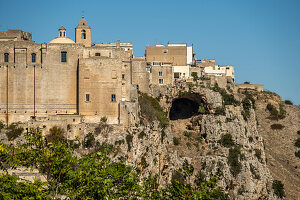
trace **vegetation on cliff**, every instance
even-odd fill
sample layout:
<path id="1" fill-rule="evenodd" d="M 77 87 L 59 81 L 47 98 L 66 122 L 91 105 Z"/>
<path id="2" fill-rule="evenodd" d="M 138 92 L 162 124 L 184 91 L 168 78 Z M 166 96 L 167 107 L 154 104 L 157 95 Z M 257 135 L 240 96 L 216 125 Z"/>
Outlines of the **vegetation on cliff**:
<path id="1" fill-rule="evenodd" d="M 146 118 L 149 121 L 158 120 L 163 128 L 167 126 L 169 122 L 169 120 L 167 116 L 167 114 L 159 104 L 159 102 L 154 98 L 144 93 L 140 93 L 140 95 L 138 99 L 139 101 L 142 116 Z"/>
<path id="2" fill-rule="evenodd" d="M 193 166 L 186 161 L 183 164 L 182 168 L 176 172 L 177 176 L 173 176 L 171 184 L 162 189 L 158 189 L 157 175 L 149 176 L 141 181 L 138 174 L 140 170 L 126 165 L 122 157 L 116 158 L 116 153 L 112 145 L 103 145 L 97 144 L 93 151 L 88 154 L 80 156 L 75 156 L 74 152 L 74 148 L 69 140 L 52 140 L 51 142 L 42 137 L 40 130 L 32 130 L 25 134 L 26 142 L 15 146 L 11 144 L 7 145 L 0 143 L 0 168 L 2 172 L 0 176 L 0 184 L 1 182 L 0 195 L 0 199 L 50 199 L 54 197 L 58 197 L 62 195 L 71 199 L 116 199 L 120 198 L 129 199 L 191 199 L 227 199 L 223 192 L 217 187 L 217 175 L 212 175 L 209 180 L 196 179 L 194 185 L 187 182 L 193 171 Z M 37 169 L 46 176 L 47 182 L 43 183 L 37 180 L 34 183 L 22 180 L 15 176 L 8 175 L 8 169 L 14 168 L 19 166 L 23 166 Z"/>

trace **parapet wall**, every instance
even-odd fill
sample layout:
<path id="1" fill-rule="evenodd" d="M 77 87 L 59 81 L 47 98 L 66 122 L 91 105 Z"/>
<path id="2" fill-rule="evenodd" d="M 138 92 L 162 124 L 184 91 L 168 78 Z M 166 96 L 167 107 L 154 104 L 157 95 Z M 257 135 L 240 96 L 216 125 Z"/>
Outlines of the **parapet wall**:
<path id="1" fill-rule="evenodd" d="M 237 88 L 240 89 L 252 89 L 260 92 L 263 91 L 264 91 L 264 85 L 254 84 L 236 84 Z"/>

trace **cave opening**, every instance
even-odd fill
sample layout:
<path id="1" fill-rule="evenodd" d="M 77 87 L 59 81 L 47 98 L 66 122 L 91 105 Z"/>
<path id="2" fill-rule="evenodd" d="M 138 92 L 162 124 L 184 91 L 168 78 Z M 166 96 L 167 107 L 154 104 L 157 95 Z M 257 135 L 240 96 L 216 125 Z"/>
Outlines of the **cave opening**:
<path id="1" fill-rule="evenodd" d="M 173 100 L 171 108 L 169 114 L 169 119 L 172 120 L 182 119 L 186 119 L 198 114 L 199 105 L 200 104 L 195 101 L 185 98 L 180 98 Z"/>

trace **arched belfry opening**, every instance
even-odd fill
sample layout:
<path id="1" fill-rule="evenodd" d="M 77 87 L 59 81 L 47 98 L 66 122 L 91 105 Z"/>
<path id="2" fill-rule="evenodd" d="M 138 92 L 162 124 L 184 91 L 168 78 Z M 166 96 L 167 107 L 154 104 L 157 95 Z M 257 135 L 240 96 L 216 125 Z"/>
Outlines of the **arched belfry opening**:
<path id="1" fill-rule="evenodd" d="M 86 32 L 87 31 L 83 30 L 81 32 L 81 39 L 86 39 Z"/>
<path id="2" fill-rule="evenodd" d="M 172 105 L 170 109 L 169 115 L 169 119 L 172 120 L 185 119 L 190 118 L 193 116 L 205 113 L 208 113 L 208 109 L 207 104 L 203 96 L 200 95 L 195 93 L 189 93 L 174 99 L 172 102 Z M 200 107 L 202 107 L 202 111 L 201 109 Z"/>
<path id="3" fill-rule="evenodd" d="M 82 16 L 82 18 L 79 22 L 77 27 L 75 29 L 75 39 L 76 43 L 81 44 L 82 44 L 87 47 L 90 47 L 91 45 L 91 29 L 88 24 L 84 16 Z"/>

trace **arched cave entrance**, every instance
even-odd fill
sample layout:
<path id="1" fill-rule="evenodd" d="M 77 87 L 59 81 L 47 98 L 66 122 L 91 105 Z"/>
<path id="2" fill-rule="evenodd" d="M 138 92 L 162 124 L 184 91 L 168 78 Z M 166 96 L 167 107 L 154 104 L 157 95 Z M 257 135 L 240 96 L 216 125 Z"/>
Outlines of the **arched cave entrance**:
<path id="1" fill-rule="evenodd" d="M 182 119 L 186 119 L 199 114 L 199 106 L 201 105 L 207 114 L 208 110 L 207 104 L 203 98 L 203 96 L 195 93 L 189 93 L 175 99 L 172 101 L 172 105 L 169 114 L 169 119 L 172 120 Z"/>
<path id="2" fill-rule="evenodd" d="M 170 120 L 185 119 L 189 118 L 197 114 L 198 112 L 199 104 L 196 102 L 189 99 L 183 98 L 178 98 L 180 99 L 175 99 L 172 103 L 171 110 L 170 108 L 169 118 Z"/>

